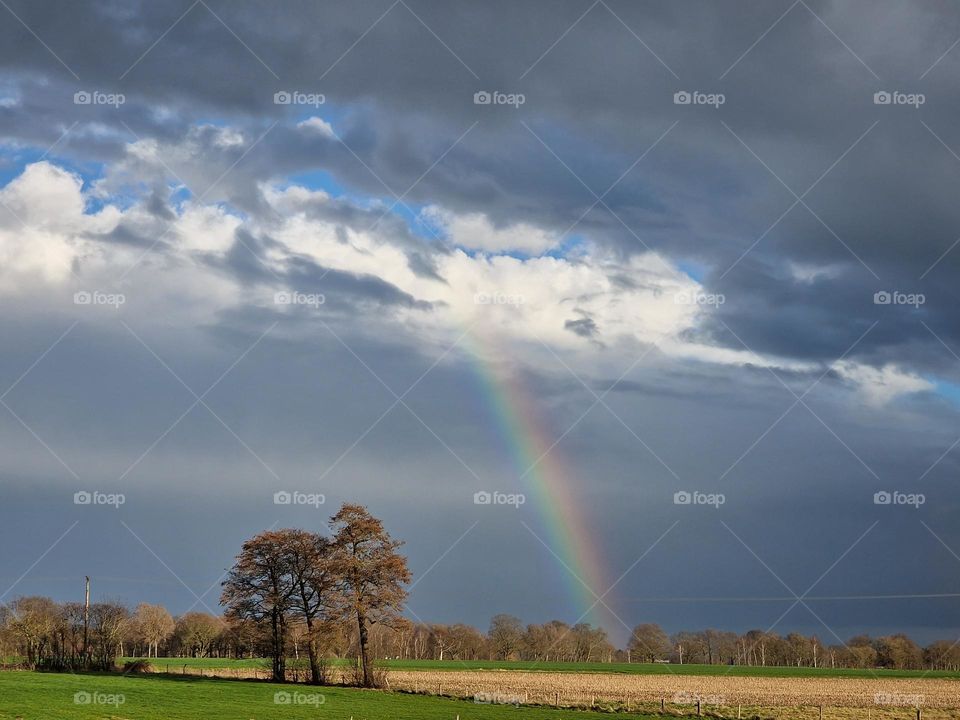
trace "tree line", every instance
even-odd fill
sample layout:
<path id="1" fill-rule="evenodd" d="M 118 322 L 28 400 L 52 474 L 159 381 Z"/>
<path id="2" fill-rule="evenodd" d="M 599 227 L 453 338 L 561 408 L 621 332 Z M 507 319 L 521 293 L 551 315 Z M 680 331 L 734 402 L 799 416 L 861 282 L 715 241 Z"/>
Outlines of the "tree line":
<path id="1" fill-rule="evenodd" d="M 395 540 L 363 506 L 346 504 L 329 520 L 327 535 L 294 528 L 264 532 L 245 542 L 222 584 L 223 616 L 191 611 L 175 618 L 161 605 L 141 604 L 132 611 L 119 602 L 59 603 L 43 596 L 22 597 L 0 607 L 0 658 L 18 658 L 19 664 L 38 669 L 112 669 L 118 657 L 208 657 L 269 659 L 274 680 L 285 681 L 287 660 L 306 661 L 313 684 L 330 682 L 330 658 L 356 658 L 354 684 L 373 687 L 381 679 L 375 663 L 378 658 L 450 660 L 523 660 L 541 662 L 654 662 L 772 666 L 960 670 L 960 644 L 943 640 L 921 647 L 903 633 L 877 638 L 859 636 L 825 646 L 817 637 L 752 630 L 742 634 L 712 629 L 668 634 L 654 623 L 636 625 L 625 648 L 615 648 L 604 629 L 583 622 L 571 625 L 558 620 L 526 625 L 518 618 L 505 614 L 496 615 L 485 632 L 466 624 L 433 624 L 411 621 L 401 615 L 411 574 Z"/>
<path id="2" fill-rule="evenodd" d="M 950 671 L 960 671 L 960 641 L 938 640 L 923 648 L 905 634 L 900 633 L 874 638 L 861 634 L 842 642 L 825 644 L 816 636 L 806 636 L 799 633 L 780 634 L 756 629 L 741 634 L 713 629 L 698 631 L 682 631 L 669 636 L 656 624 L 643 624 L 633 628 L 626 652 L 630 659 L 651 662 L 661 660 L 677 663 L 828 668 L 843 668 L 924 669 Z"/>

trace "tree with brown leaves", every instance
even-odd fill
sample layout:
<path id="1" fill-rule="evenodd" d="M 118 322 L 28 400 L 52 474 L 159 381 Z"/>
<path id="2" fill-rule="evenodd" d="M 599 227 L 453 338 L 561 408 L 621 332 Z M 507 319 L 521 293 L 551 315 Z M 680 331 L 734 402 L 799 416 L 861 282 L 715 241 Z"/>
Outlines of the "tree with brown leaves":
<path id="1" fill-rule="evenodd" d="M 269 623 L 273 681 L 285 682 L 285 648 L 287 615 L 291 607 L 291 598 L 296 590 L 289 568 L 290 556 L 287 547 L 288 531 L 266 531 L 245 542 L 234 564 L 222 586 L 221 604 L 227 607 L 227 617 L 231 619 L 248 619 L 258 623 Z"/>
<path id="2" fill-rule="evenodd" d="M 363 687 L 373 687 L 375 682 L 368 644 L 368 628 L 375 623 L 393 624 L 398 618 L 407 594 L 405 587 L 412 579 L 405 557 L 396 552 L 402 543 L 391 539 L 380 520 L 372 516 L 365 507 L 355 504 L 345 504 L 329 521 L 334 534 L 332 564 L 334 572 L 340 579 L 345 599 L 344 614 L 357 622 Z"/>
<path id="3" fill-rule="evenodd" d="M 334 572 L 331 554 L 332 550 L 330 541 L 325 537 L 302 530 L 284 530 L 285 538 L 283 543 L 287 556 L 286 562 L 293 586 L 290 603 L 291 609 L 305 625 L 312 684 L 322 684 L 324 680 L 319 650 L 321 635 L 330 633 L 331 626 L 342 612 L 342 604 L 339 592 L 340 584 Z"/>

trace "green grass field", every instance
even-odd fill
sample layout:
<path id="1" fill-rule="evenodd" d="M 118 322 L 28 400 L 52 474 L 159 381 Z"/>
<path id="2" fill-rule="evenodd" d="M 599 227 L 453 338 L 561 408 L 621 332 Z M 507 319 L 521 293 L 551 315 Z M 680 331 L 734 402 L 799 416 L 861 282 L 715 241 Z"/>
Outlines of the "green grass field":
<path id="1" fill-rule="evenodd" d="M 513 661 L 473 661 L 387 660 L 380 663 L 385 667 L 400 670 L 456 671 L 461 670 L 526 670 L 560 672 L 584 672 L 642 674 L 662 674 L 752 677 L 853 677 L 873 678 L 877 677 L 900 678 L 923 677 L 960 679 L 960 673 L 907 670 L 841 669 L 821 668 L 728 666 L 718 665 L 635 663 L 584 663 Z M 262 659 L 233 660 L 212 658 L 158 658 L 150 661 L 156 669 L 164 670 L 169 666 L 171 674 L 176 672 L 185 665 L 190 668 L 269 668 L 269 661 Z M 349 660 L 336 660 L 333 664 L 341 665 L 353 662 Z M 296 665 L 295 661 L 289 661 L 289 668 Z"/>
<path id="2" fill-rule="evenodd" d="M 342 688 L 317 688 L 260 682 L 162 676 L 131 676 L 88 674 L 57 674 L 14 671 L 0 673 L 0 720 L 99 720 L 119 718 L 141 720 L 299 720 L 321 718 L 344 720 L 464 720 L 595 720 L 605 716 L 595 712 L 480 704 L 447 698 Z M 640 720 L 648 716 L 619 714 L 625 720 Z"/>

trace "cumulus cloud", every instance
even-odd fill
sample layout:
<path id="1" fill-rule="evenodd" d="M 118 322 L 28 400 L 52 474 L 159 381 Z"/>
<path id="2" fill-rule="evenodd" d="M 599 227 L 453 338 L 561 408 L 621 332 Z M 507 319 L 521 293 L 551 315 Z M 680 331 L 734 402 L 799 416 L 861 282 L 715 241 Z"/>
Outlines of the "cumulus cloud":
<path id="1" fill-rule="evenodd" d="M 314 116 L 298 123 L 296 127 L 309 133 L 317 134 L 330 139 L 334 139 L 336 135 L 331 124 L 322 118 Z"/>
<path id="2" fill-rule="evenodd" d="M 324 283 L 325 276 L 367 278 L 411 299 L 392 310 L 407 332 L 441 344 L 470 326 L 527 350 L 527 362 L 534 363 L 539 356 L 538 343 L 571 353 L 571 362 L 583 369 L 624 363 L 639 346 L 654 345 L 675 358 L 724 365 L 747 365 L 810 372 L 818 366 L 702 342 L 696 332 L 716 311 L 700 284 L 654 253 L 621 258 L 600 246 L 587 245 L 568 257 L 541 256 L 525 258 L 494 252 L 472 254 L 461 248 L 432 255 L 434 274 L 418 272 L 407 260 L 408 249 L 377 229 L 377 210 L 362 210 L 352 223 L 340 222 L 342 200 L 298 185 L 260 187 L 266 210 L 261 216 L 244 219 L 220 206 L 187 201 L 174 210 L 171 222 L 160 226 L 147 210 L 147 198 L 141 198 L 125 211 L 110 205 L 93 214 L 84 210 L 92 195 L 77 176 L 48 162 L 32 164 L 0 191 L 0 200 L 12 210 L 0 240 L 8 285 L 37 273 L 49 282 L 63 283 L 74 270 L 88 279 L 109 277 L 137 259 L 138 253 L 106 240 L 118 227 L 163 239 L 170 269 L 154 279 L 150 292 L 153 296 L 204 297 L 204 315 L 258 304 L 275 311 L 271 292 L 247 293 L 241 276 L 222 273 L 231 253 L 252 254 L 254 244 L 262 248 L 266 283 L 282 290 L 298 263 L 308 260 L 321 270 L 312 281 L 304 275 L 299 288 L 337 297 Z M 839 367 L 840 375 L 862 389 L 870 401 L 880 404 L 900 395 L 932 389 L 932 384 L 890 365 L 875 369 L 849 360 Z M 377 327 L 383 319 L 379 312 L 368 320 Z M 133 145 L 131 153 L 142 158 L 142 145 Z"/>
<path id="3" fill-rule="evenodd" d="M 845 361 L 837 363 L 837 370 L 844 377 L 858 384 L 862 389 L 866 399 L 871 405 L 878 407 L 901 395 L 934 390 L 935 384 L 911 372 L 892 364 L 876 367 Z"/>
<path id="4" fill-rule="evenodd" d="M 0 190 L 0 210 L 0 276 L 6 284 L 16 284 L 36 276 L 48 281 L 63 281 L 69 276 L 76 261 L 99 251 L 89 238 L 107 233 L 116 227 L 121 215 L 114 207 L 107 207 L 96 213 L 86 214 L 81 177 L 46 162 L 27 165 L 22 173 Z"/>
<path id="5" fill-rule="evenodd" d="M 484 213 L 472 213 L 458 214 L 430 205 L 422 213 L 426 221 L 437 225 L 447 236 L 453 244 L 472 250 L 478 250 L 496 253 L 514 251 L 538 255 L 557 245 L 558 239 L 553 234 L 526 223 L 519 223 L 502 227 L 495 227 Z"/>

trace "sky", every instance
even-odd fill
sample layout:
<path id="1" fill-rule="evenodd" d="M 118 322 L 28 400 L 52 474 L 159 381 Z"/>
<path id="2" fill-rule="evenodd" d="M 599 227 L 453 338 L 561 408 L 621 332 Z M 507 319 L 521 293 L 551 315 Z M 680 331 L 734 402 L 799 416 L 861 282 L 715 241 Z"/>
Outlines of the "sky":
<path id="1" fill-rule="evenodd" d="M 0 32 L 0 602 L 31 593 L 76 601 L 89 574 L 96 597 L 218 612 L 219 583 L 244 539 L 273 526 L 321 529 L 343 501 L 364 503 L 404 545 L 415 577 L 408 606 L 410 619 L 486 626 L 493 614 L 600 623 L 619 644 L 637 622 L 658 622 L 669 631 L 696 628 L 798 630 L 837 645 L 857 633 L 907 632 L 922 642 L 959 635 L 960 317 L 955 279 L 960 268 L 959 8 L 950 2 L 771 0 L 733 3 L 602 0 L 503 2 L 157 2 L 4 0 Z"/>

